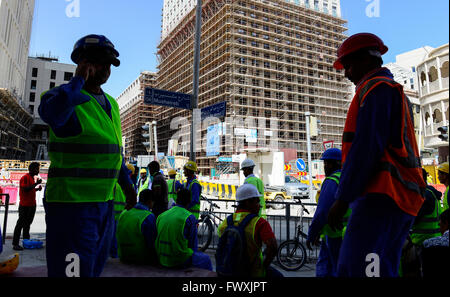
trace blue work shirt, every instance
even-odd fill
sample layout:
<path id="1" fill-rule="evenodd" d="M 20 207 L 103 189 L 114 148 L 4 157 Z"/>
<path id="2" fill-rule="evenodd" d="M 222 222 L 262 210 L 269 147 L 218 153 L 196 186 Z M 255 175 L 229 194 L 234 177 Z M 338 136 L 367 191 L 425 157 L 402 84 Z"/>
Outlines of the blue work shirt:
<path id="1" fill-rule="evenodd" d="M 401 96 L 397 89 L 391 87 L 386 84 L 380 84 L 370 91 L 366 97 L 363 106 L 359 108 L 356 129 L 354 139 L 345 161 L 343 165 L 340 183 L 335 196 L 337 200 L 342 200 L 350 203 L 362 195 L 372 177 L 376 171 L 377 166 L 385 150 L 389 144 L 395 147 L 401 147 L 401 142 L 402 138 L 401 131 L 402 122 L 401 113 Z M 365 79 L 358 84 L 359 88 L 362 84 L 362 82 L 376 76 L 383 76 L 393 79 L 393 76 L 389 69 L 383 67 L 375 71 Z M 412 114 L 411 105 L 410 106 L 410 114 Z"/>
<path id="2" fill-rule="evenodd" d="M 152 213 L 151 215 L 147 216 L 145 220 L 142 222 L 141 227 L 141 232 L 145 239 L 145 242 L 147 246 L 153 250 L 155 250 L 155 241 L 157 236 L 156 219 L 155 215 Z M 147 206 L 142 204 L 138 202 L 134 207 L 135 208 L 141 210 L 151 211 Z"/>
<path id="3" fill-rule="evenodd" d="M 320 232 L 327 223 L 328 214 L 331 207 L 336 200 L 335 195 L 338 188 L 338 184 L 334 180 L 326 179 L 323 183 L 321 188 L 317 206 L 313 219 L 309 227 L 308 236 L 308 241 L 313 242 L 320 234 Z M 342 170 L 338 170 L 332 173 L 340 172 Z"/>
<path id="4" fill-rule="evenodd" d="M 48 91 L 43 95 L 38 109 L 41 119 L 49 125 L 57 137 L 65 138 L 78 135 L 82 132 L 82 128 L 75 111 L 75 107 L 92 99 L 88 96 L 81 93 L 83 87 L 85 82 L 83 78 L 79 76 L 74 76 L 69 83 L 60 85 L 59 87 L 53 88 Z M 118 183 L 122 186 L 133 183 L 130 177 L 131 172 L 126 166 L 123 159 L 121 169 L 119 174 Z M 111 119 L 111 105 L 107 99 L 105 102 L 99 102 L 99 103 Z"/>
<path id="5" fill-rule="evenodd" d="M 186 220 L 186 221 L 183 233 L 184 237 L 188 240 L 188 247 L 192 249 L 195 253 L 196 252 L 198 248 L 197 233 L 197 220 L 195 216 L 191 214 Z M 178 204 L 173 205 L 176 206 L 187 209 L 186 208 Z"/>
<path id="6" fill-rule="evenodd" d="M 192 199 L 190 203 L 187 208 L 188 209 L 192 208 L 195 204 L 199 204 L 200 203 L 201 185 L 196 183 L 192 185 L 191 192 L 192 196 L 191 194 Z M 191 184 L 193 180 L 197 178 L 194 174 L 193 178 L 189 179 L 187 179 L 185 186 L 186 189 L 189 189 L 189 185 Z"/>

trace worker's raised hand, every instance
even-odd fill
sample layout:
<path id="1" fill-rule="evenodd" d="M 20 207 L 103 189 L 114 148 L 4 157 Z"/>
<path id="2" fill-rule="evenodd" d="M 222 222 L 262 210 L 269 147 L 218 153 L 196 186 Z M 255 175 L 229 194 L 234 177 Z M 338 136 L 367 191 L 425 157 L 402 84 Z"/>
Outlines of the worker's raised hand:
<path id="1" fill-rule="evenodd" d="M 328 223 L 330 227 L 334 230 L 338 230 L 343 228 L 343 218 L 345 214 L 347 211 L 349 205 L 347 202 L 340 200 L 336 200 L 334 204 L 332 206 L 329 212 L 328 217 Z"/>
<path id="2" fill-rule="evenodd" d="M 36 182 L 36 186 L 37 185 L 42 183 L 42 179 L 40 179 L 38 178 Z"/>
<path id="3" fill-rule="evenodd" d="M 95 67 L 91 64 L 85 60 L 82 60 L 78 65 L 76 69 L 75 76 L 77 76 L 84 77 L 82 78 L 86 81 L 88 80 L 90 76 L 94 75 L 95 71 Z"/>

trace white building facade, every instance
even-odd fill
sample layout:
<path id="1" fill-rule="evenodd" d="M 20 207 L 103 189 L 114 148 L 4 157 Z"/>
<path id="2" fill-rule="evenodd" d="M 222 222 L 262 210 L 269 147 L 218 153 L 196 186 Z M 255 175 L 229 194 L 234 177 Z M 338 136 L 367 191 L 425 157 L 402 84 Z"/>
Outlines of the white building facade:
<path id="1" fill-rule="evenodd" d="M 0 0 L 0 88 L 5 88 L 11 91 L 16 98 L 22 103 L 25 98 L 24 94 L 26 77 L 27 63 L 31 33 L 32 21 L 34 12 L 35 0 Z"/>

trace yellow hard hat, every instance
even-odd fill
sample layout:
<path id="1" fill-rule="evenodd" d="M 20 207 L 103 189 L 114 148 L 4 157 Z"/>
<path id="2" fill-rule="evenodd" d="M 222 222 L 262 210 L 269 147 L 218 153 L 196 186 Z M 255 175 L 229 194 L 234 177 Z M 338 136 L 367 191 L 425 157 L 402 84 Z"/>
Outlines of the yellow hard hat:
<path id="1" fill-rule="evenodd" d="M 132 164 L 128 163 L 127 162 L 126 166 L 132 173 L 133 175 L 135 172 L 135 168 Z"/>
<path id="2" fill-rule="evenodd" d="M 443 172 L 449 174 L 449 162 L 445 162 L 443 163 L 438 166 L 438 170 Z"/>
<path id="3" fill-rule="evenodd" d="M 141 168 L 140 173 L 147 173 L 147 170 L 146 169 L 142 169 Z"/>
<path id="4" fill-rule="evenodd" d="M 195 172 L 197 171 L 197 164 L 193 161 L 188 161 L 184 166 L 184 168 L 191 170 Z"/>
<path id="5" fill-rule="evenodd" d="M 170 169 L 168 172 L 169 177 L 171 175 L 176 175 L 177 173 L 174 169 Z"/>

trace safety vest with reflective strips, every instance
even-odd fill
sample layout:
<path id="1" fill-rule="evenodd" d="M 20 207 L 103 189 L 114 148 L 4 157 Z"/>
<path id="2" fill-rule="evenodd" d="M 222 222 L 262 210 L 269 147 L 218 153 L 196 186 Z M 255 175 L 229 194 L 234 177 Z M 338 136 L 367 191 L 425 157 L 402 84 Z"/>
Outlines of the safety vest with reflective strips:
<path id="1" fill-rule="evenodd" d="M 342 229 L 338 229 L 334 230 L 327 224 L 325 225 L 321 231 L 321 234 L 325 235 L 331 238 L 335 238 L 344 237 L 345 232 L 348 221 L 352 212 L 352 211 L 349 207 L 343 218 L 343 225 Z M 322 185 L 324 184 L 326 180 L 330 180 L 334 181 L 338 186 L 340 179 L 341 175 L 341 171 L 338 171 L 325 178 L 324 183 L 323 181 Z"/>
<path id="2" fill-rule="evenodd" d="M 75 136 L 63 138 L 57 137 L 50 127 L 49 154 L 51 163 L 48 173 L 48 178 L 45 192 L 46 202 L 69 202 L 73 203 L 94 202 L 103 202 L 113 199 L 113 191 L 117 182 L 122 163 L 122 142 L 121 125 L 118 104 L 112 97 L 105 93 L 107 99 L 111 105 L 111 119 L 94 97 L 84 90 L 80 90 L 83 94 L 89 96 L 90 100 L 75 107 L 75 112 L 81 126 L 81 133 Z"/>
<path id="3" fill-rule="evenodd" d="M 255 229 L 257 223 L 261 217 L 257 216 L 252 219 L 247 225 L 244 229 L 247 251 L 246 256 L 249 257 L 250 269 L 251 277 L 264 277 L 266 274 L 263 264 L 263 258 L 262 247 L 256 242 L 255 237 Z M 251 213 L 248 212 L 233 213 L 233 222 L 234 226 L 238 226 L 245 218 L 245 217 Z M 228 225 L 228 220 L 224 220 L 221 224 L 218 229 L 218 234 L 220 238 Z"/>
<path id="4" fill-rule="evenodd" d="M 196 203 L 191 207 L 187 210 L 189 211 L 195 216 L 197 220 L 199 219 L 200 209 L 200 196 L 198 198 L 198 202 Z M 186 182 L 184 185 L 184 188 L 188 189 L 190 193 L 191 197 L 191 201 L 194 201 L 192 194 L 192 191 L 191 191 L 193 184 L 198 184 L 200 187 L 200 191 L 199 196 L 200 194 L 201 196 L 202 187 L 198 180 L 197 179 L 193 179 L 190 183 Z"/>
<path id="5" fill-rule="evenodd" d="M 382 76 L 378 76 L 368 80 L 361 85 L 357 90 L 349 109 L 344 129 L 342 144 L 342 161 L 345 162 L 355 136 L 359 108 L 364 106 L 367 95 L 376 87 L 381 84 L 387 85 L 400 93 L 402 111 L 401 115 L 402 123 L 401 129 L 402 141 L 402 147 L 396 147 L 389 145 L 385 150 L 380 160 L 378 160 L 376 171 L 361 195 L 365 195 L 369 193 L 375 193 L 384 194 L 392 198 L 401 210 L 411 215 L 416 216 L 424 200 L 423 196 L 425 189 L 425 183 L 423 179 L 419 156 L 414 129 L 408 105 L 408 100 L 404 94 L 402 86 L 390 78 Z"/>
<path id="6" fill-rule="evenodd" d="M 152 248 L 147 246 L 144 235 L 141 233 L 142 224 L 147 217 L 153 213 L 146 210 L 133 208 L 122 213 L 118 219 L 117 232 L 118 254 L 121 261 L 140 264 L 151 264 L 156 262 L 156 257 L 155 252 Z"/>
<path id="7" fill-rule="evenodd" d="M 444 211 L 448 209 L 449 208 L 448 201 L 448 197 L 449 187 L 447 187 L 444 194 L 443 201 L 443 207 L 442 211 Z"/>
<path id="8" fill-rule="evenodd" d="M 176 203 L 177 197 L 177 193 L 175 188 L 176 186 L 176 180 L 174 179 L 169 179 L 168 181 L 167 179 L 168 191 L 168 206 L 169 208 L 174 204 L 172 203 Z"/>
<path id="9" fill-rule="evenodd" d="M 148 189 L 150 177 L 148 176 L 147 176 L 145 181 L 143 182 L 145 183 L 140 184 L 142 180 L 139 181 L 138 186 L 139 186 L 137 195 L 139 198 L 140 191 L 141 193 L 144 189 Z"/>
<path id="10" fill-rule="evenodd" d="M 439 225 L 440 205 L 440 201 L 436 197 L 433 192 L 433 191 L 427 188 L 426 191 L 430 192 L 434 198 L 435 202 L 435 206 L 433 212 L 424 216 L 414 223 L 412 227 L 411 234 L 411 239 L 413 244 L 420 245 L 427 239 L 436 237 L 441 236 Z"/>
<path id="11" fill-rule="evenodd" d="M 251 184 L 255 186 L 258 190 L 262 197 L 260 197 L 260 203 L 261 207 L 258 215 L 264 218 L 266 218 L 266 207 L 264 193 L 264 186 L 262 180 L 258 178 L 255 176 L 250 176 L 252 177 L 247 177 L 244 182 L 244 184 Z"/>
<path id="12" fill-rule="evenodd" d="M 173 267 L 184 264 L 193 254 L 193 250 L 188 247 L 188 241 L 184 236 L 184 230 L 187 218 L 193 213 L 179 206 L 175 206 L 159 215 L 157 219 L 157 238 L 155 244 L 156 251 L 160 262 L 163 266 L 169 267 Z"/>
<path id="13" fill-rule="evenodd" d="M 114 194 L 114 198 L 113 202 L 114 206 L 114 217 L 117 222 L 120 215 L 125 208 L 126 201 L 126 197 L 122 190 L 121 186 L 117 183 L 115 187 Z"/>

